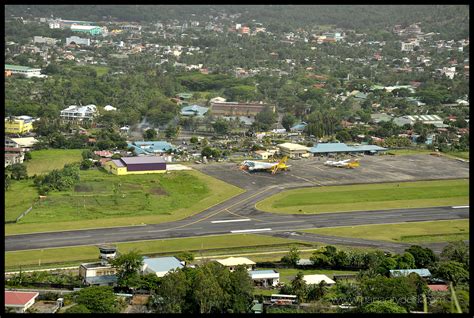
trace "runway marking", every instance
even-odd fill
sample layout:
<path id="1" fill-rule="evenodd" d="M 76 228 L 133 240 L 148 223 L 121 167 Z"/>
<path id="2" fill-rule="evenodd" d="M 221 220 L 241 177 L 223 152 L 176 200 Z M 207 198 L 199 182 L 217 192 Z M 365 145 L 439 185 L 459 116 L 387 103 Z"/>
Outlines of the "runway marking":
<path id="1" fill-rule="evenodd" d="M 237 230 L 229 231 L 232 233 L 240 233 L 255 232 L 270 231 L 273 229 L 269 228 L 264 228 L 262 229 L 255 229 L 241 230 Z"/>
<path id="2" fill-rule="evenodd" d="M 453 209 L 464 208 L 469 208 L 469 206 L 452 206 Z"/>
<path id="3" fill-rule="evenodd" d="M 45 241 L 58 240 L 58 238 L 49 238 L 45 239 L 37 239 L 34 241 L 38 242 L 41 241 Z M 84 238 L 91 237 L 91 235 L 86 235 L 88 236 L 83 236 L 69 237 L 66 238 L 70 239 L 79 239 Z"/>
<path id="4" fill-rule="evenodd" d="M 221 223 L 238 222 L 242 222 L 249 221 L 252 219 L 248 219 L 248 218 L 246 219 L 237 219 L 223 220 L 211 221 L 211 223 Z"/>
<path id="5" fill-rule="evenodd" d="M 225 209 L 225 211 L 232 215 L 240 217 L 245 217 L 241 215 L 234 212 L 232 212 L 227 209 Z M 250 220 L 259 221 L 257 222 L 262 222 L 262 220 L 255 218 L 250 218 Z"/>
<path id="6" fill-rule="evenodd" d="M 157 232 L 161 232 L 173 230 L 198 230 L 203 228 L 201 227 L 197 228 L 193 228 L 179 229 L 172 229 L 174 228 L 169 229 L 157 230 L 152 230 L 146 232 L 150 233 Z"/>
<path id="7" fill-rule="evenodd" d="M 261 223 L 262 225 L 265 224 L 280 224 L 297 223 L 306 223 L 309 221 L 307 220 L 301 220 L 297 221 L 292 221 L 276 222 L 267 222 Z"/>

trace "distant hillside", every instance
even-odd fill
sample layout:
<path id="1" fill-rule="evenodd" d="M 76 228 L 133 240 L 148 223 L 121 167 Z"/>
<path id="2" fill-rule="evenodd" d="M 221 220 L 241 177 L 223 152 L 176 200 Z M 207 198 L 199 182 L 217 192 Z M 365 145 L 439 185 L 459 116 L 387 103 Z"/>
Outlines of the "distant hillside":
<path id="1" fill-rule="evenodd" d="M 265 25 L 271 30 L 287 31 L 300 27 L 307 27 L 319 25 L 333 25 L 344 28 L 354 29 L 360 32 L 389 29 L 396 24 L 408 24 L 421 21 L 421 29 L 441 33 L 444 38 L 451 38 L 455 39 L 464 38 L 469 35 L 469 7 L 465 5 L 418 5 L 414 6 L 406 5 L 325 5 L 321 6 L 301 5 L 260 5 L 256 6 L 222 5 L 169 6 L 159 5 L 154 6 L 134 5 L 115 5 L 111 6 L 101 5 L 5 5 L 6 17 L 12 16 L 23 16 L 50 17 L 51 15 L 65 19 L 78 19 L 99 21 L 112 18 L 121 21 L 151 22 L 176 20 L 208 20 L 209 16 L 217 13 L 242 14 L 237 20 L 243 23 L 250 23 L 254 20 Z"/>

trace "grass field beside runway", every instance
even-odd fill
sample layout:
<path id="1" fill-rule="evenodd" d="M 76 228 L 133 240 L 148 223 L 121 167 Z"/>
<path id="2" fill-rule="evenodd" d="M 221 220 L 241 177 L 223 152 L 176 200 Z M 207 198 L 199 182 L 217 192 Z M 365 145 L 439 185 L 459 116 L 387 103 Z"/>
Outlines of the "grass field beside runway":
<path id="1" fill-rule="evenodd" d="M 390 224 L 352 226 L 328 228 L 324 228 L 305 230 L 303 232 L 344 237 L 350 237 L 363 239 L 409 243 L 422 243 L 441 242 L 461 240 L 465 240 L 469 239 L 469 219 L 461 220 L 432 221 L 422 222 L 413 222 Z"/>
<path id="2" fill-rule="evenodd" d="M 24 212 L 32 205 L 34 200 L 38 197 L 37 188 L 34 186 L 32 178 L 28 180 L 12 180 L 8 191 L 5 191 L 5 221 L 13 221 L 20 215 Z"/>
<path id="3" fill-rule="evenodd" d="M 82 153 L 85 149 L 45 149 L 43 150 L 37 150 L 31 151 L 32 160 L 26 162 L 27 172 L 29 176 L 44 174 L 49 172 L 55 169 L 62 169 L 65 164 L 76 162 L 80 162 L 82 159 Z"/>
<path id="4" fill-rule="evenodd" d="M 4 227 L 6 235 L 54 231 L 148 224 L 154 224 L 179 220 L 193 215 L 243 192 L 242 189 L 196 171 L 181 171 L 161 174 L 116 176 L 97 171 L 81 171 L 81 181 L 72 191 L 51 193 L 47 200 L 34 207 L 32 211 L 17 224 L 8 224 Z M 121 182 L 121 190 L 114 194 L 113 185 Z M 15 192 L 10 192 L 11 198 L 15 198 Z"/>
<path id="5" fill-rule="evenodd" d="M 196 256 L 200 256 L 200 250 L 205 253 L 211 250 L 214 255 L 217 249 L 222 249 L 219 253 L 223 255 L 228 253 L 256 251 L 260 246 L 262 252 L 278 247 L 280 249 L 289 250 L 290 246 L 297 245 L 306 246 L 307 244 L 290 239 L 272 237 L 254 234 L 242 234 L 230 235 L 224 235 L 187 238 L 155 240 L 124 243 L 116 243 L 119 253 L 125 253 L 131 250 L 138 250 L 145 255 L 167 254 L 172 253 L 178 254 L 179 252 L 188 251 L 193 252 Z M 5 265 L 6 269 L 19 268 L 20 265 L 25 266 L 43 264 L 71 264 L 71 262 L 81 262 L 98 260 L 99 252 L 97 246 L 77 246 L 73 247 L 56 248 L 36 250 L 13 251 L 5 253 Z"/>
<path id="6" fill-rule="evenodd" d="M 284 191 L 259 202 L 256 206 L 259 210 L 276 213 L 299 214 L 315 214 L 333 212 L 342 212 L 410 208 L 456 205 L 466 205 L 469 201 L 469 179 L 455 180 L 423 181 L 374 184 L 367 184 L 344 186 L 332 186 L 307 188 Z"/>

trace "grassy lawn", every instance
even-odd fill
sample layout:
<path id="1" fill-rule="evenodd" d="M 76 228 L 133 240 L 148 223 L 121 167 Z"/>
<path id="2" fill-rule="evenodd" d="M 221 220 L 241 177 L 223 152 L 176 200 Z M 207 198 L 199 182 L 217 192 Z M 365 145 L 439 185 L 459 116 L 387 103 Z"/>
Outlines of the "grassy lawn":
<path id="1" fill-rule="evenodd" d="M 83 149 L 46 149 L 44 150 L 37 150 L 31 152 L 32 158 L 27 164 L 27 171 L 29 176 L 30 176 L 48 173 L 54 169 L 62 169 L 66 163 L 78 162 L 82 160 L 82 156 L 81 156 Z"/>
<path id="2" fill-rule="evenodd" d="M 452 157 L 464 159 L 469 160 L 469 152 L 467 151 L 463 152 L 449 152 L 444 155 L 452 156 Z"/>
<path id="3" fill-rule="evenodd" d="M 357 271 L 340 270 L 324 269 L 308 269 L 288 268 L 278 268 L 274 269 L 280 273 L 280 281 L 285 283 L 289 283 L 296 275 L 300 270 L 304 275 L 323 274 L 329 277 L 329 278 L 333 278 L 334 274 L 338 275 L 341 274 L 354 274 L 359 272 Z M 257 268 L 260 270 L 270 270 L 273 268 Z"/>
<path id="4" fill-rule="evenodd" d="M 5 226 L 5 235 L 64 230 L 107 227 L 162 223 L 182 219 L 202 211 L 229 198 L 244 192 L 244 190 L 196 171 L 183 171 L 166 174 L 134 175 L 116 176 L 93 170 L 81 172 L 81 181 L 73 190 L 66 192 L 57 192 L 50 195 L 17 224 L 9 224 Z M 114 193 L 113 187 L 117 187 L 121 184 L 120 189 Z"/>
<path id="5" fill-rule="evenodd" d="M 227 235 L 174 239 L 156 240 L 125 243 L 117 243 L 116 245 L 122 254 L 134 249 L 138 250 L 145 255 L 167 254 L 175 252 L 188 251 L 194 252 L 197 257 L 202 250 L 204 255 L 206 250 L 223 249 L 230 253 L 239 248 L 244 248 L 264 246 L 265 249 L 274 246 L 280 246 L 280 249 L 289 249 L 289 244 L 294 244 L 299 242 L 294 240 L 251 234 L 242 234 L 232 235 Z M 8 252 L 5 253 L 5 267 L 11 269 L 18 268 L 19 266 L 38 265 L 40 259 L 42 264 L 62 264 L 76 262 L 76 264 L 86 261 L 93 261 L 98 259 L 99 253 L 97 247 L 93 246 L 79 246 L 75 247 L 55 248 L 39 250 L 32 250 Z M 216 255 L 214 250 L 211 255 Z"/>
<path id="6" fill-rule="evenodd" d="M 264 211 L 279 213 L 304 214 L 315 214 L 331 212 L 347 212 L 351 211 L 408 208 L 467 204 L 469 200 L 469 179 L 456 180 L 428 181 L 393 183 L 319 187 L 299 189 L 284 191 L 259 202 L 257 208 Z"/>
<path id="7" fill-rule="evenodd" d="M 33 183 L 33 180 L 19 180 L 21 181 L 12 180 L 9 190 L 5 192 L 5 221 L 14 221 L 19 215 L 25 211 L 31 206 L 33 202 L 38 196 L 37 190 Z"/>
<path id="8" fill-rule="evenodd" d="M 87 65 L 87 66 L 92 68 L 96 70 L 97 74 L 98 78 L 99 77 L 107 73 L 108 73 L 110 68 L 106 66 L 89 65 Z"/>
<path id="9" fill-rule="evenodd" d="M 439 242 L 455 240 L 465 240 L 469 238 L 469 220 L 464 220 L 431 221 L 427 222 L 414 222 L 378 225 L 373 225 L 353 226 L 304 230 L 306 232 L 346 237 L 352 237 L 364 239 L 387 241 L 416 243 Z"/>

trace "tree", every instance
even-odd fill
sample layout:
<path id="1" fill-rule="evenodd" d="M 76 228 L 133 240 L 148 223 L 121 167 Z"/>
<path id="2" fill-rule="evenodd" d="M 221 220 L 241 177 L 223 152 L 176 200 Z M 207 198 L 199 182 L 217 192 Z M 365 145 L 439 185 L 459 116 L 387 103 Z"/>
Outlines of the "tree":
<path id="1" fill-rule="evenodd" d="M 170 125 L 169 125 L 165 131 L 165 134 L 166 138 L 171 138 L 176 137 L 179 131 L 178 126 Z"/>
<path id="2" fill-rule="evenodd" d="M 361 282 L 361 295 L 364 299 L 368 299 L 373 301 L 378 300 L 392 300 L 401 306 L 409 310 L 417 307 L 417 287 L 409 277 L 396 277 L 390 278 L 382 276 L 378 276 L 374 278 L 364 279 Z"/>
<path id="3" fill-rule="evenodd" d="M 177 255 L 177 258 L 188 263 L 194 260 L 194 254 L 190 252 L 186 251 L 182 252 Z"/>
<path id="4" fill-rule="evenodd" d="M 82 170 L 86 170 L 90 169 L 93 165 L 93 162 L 92 161 L 88 159 L 83 159 L 85 160 L 82 160 L 80 167 Z"/>
<path id="5" fill-rule="evenodd" d="M 437 257 L 431 249 L 422 247 L 417 245 L 413 245 L 406 249 L 405 251 L 413 255 L 413 256 L 415 260 L 415 267 L 418 268 L 425 268 L 430 267 L 437 261 Z"/>
<path id="6" fill-rule="evenodd" d="M 140 279 L 139 276 L 139 272 L 143 264 L 143 256 L 137 251 L 133 250 L 129 252 L 121 255 L 114 259 L 110 262 L 113 267 L 117 269 L 118 285 L 124 287 L 138 287 Z"/>
<path id="7" fill-rule="evenodd" d="M 244 266 L 238 266 L 230 275 L 230 285 L 231 307 L 232 313 L 247 313 L 249 310 L 253 300 L 253 282 L 247 270 Z"/>
<path id="8" fill-rule="evenodd" d="M 271 126 L 275 123 L 277 116 L 275 112 L 267 105 L 263 110 L 255 116 L 255 120 L 254 124 L 253 124 L 256 130 L 260 130 L 264 131 L 269 130 Z"/>
<path id="9" fill-rule="evenodd" d="M 469 272 L 465 268 L 463 264 L 455 261 L 446 261 L 440 263 L 438 267 L 436 268 L 435 273 L 436 277 L 450 281 L 455 285 L 461 282 L 468 281 L 469 279 Z"/>
<path id="10" fill-rule="evenodd" d="M 213 123 L 212 126 L 214 130 L 217 134 L 226 134 L 228 131 L 229 127 L 229 123 L 226 121 L 222 119 L 220 119 Z"/>
<path id="11" fill-rule="evenodd" d="M 82 154 L 82 158 L 85 159 L 94 158 L 94 153 L 89 149 L 85 149 L 87 150 L 83 150 L 81 156 Z"/>
<path id="12" fill-rule="evenodd" d="M 156 140 L 158 134 L 157 133 L 155 129 L 151 129 L 151 128 L 145 131 L 143 135 L 145 140 Z"/>
<path id="13" fill-rule="evenodd" d="M 27 161 L 31 160 L 32 158 L 31 152 L 27 151 L 28 152 L 25 152 L 24 156 L 24 160 Z"/>
<path id="14" fill-rule="evenodd" d="M 287 130 L 285 131 L 290 131 L 290 129 L 294 124 L 296 120 L 295 116 L 291 114 L 284 114 L 282 118 L 282 126 Z"/>
<path id="15" fill-rule="evenodd" d="M 192 144 L 196 144 L 198 142 L 198 138 L 196 136 L 192 136 L 190 139 L 190 141 Z"/>
<path id="16" fill-rule="evenodd" d="M 455 241 L 457 242 L 452 242 L 447 245 L 443 250 L 441 254 L 441 258 L 445 260 L 450 260 L 458 262 L 463 264 L 467 267 L 469 263 L 469 247 L 462 241 Z"/>
<path id="17" fill-rule="evenodd" d="M 342 130 L 336 133 L 336 139 L 341 142 L 347 142 L 352 140 L 351 136 L 348 132 L 347 130 Z"/>
<path id="18" fill-rule="evenodd" d="M 74 314 L 79 313 L 79 314 L 84 313 L 91 313 L 91 312 L 86 306 L 82 304 L 78 304 L 71 307 L 66 310 L 65 313 L 72 314 L 70 313 Z"/>
<path id="19" fill-rule="evenodd" d="M 328 287 L 326 281 L 322 281 L 318 284 L 313 284 L 308 287 L 308 292 L 307 299 L 310 300 L 318 300 L 322 299 L 325 294 L 327 293 L 327 289 Z"/>
<path id="20" fill-rule="evenodd" d="M 205 264 L 207 265 L 197 268 L 193 283 L 193 297 L 197 304 L 199 309 L 199 313 L 207 313 L 218 312 L 221 304 L 224 298 L 224 293 L 219 283 L 215 274 L 210 269 L 209 264 Z"/>
<path id="21" fill-rule="evenodd" d="M 413 256 L 408 252 L 406 252 L 401 255 L 397 255 L 396 257 L 397 263 L 397 268 L 400 269 L 410 269 L 415 267 L 415 260 Z"/>
<path id="22" fill-rule="evenodd" d="M 288 253 L 281 259 L 281 261 L 287 264 L 292 266 L 296 266 L 297 263 L 300 259 L 300 254 L 299 250 L 295 247 L 292 247 Z"/>
<path id="23" fill-rule="evenodd" d="M 181 313 L 186 300 L 185 298 L 188 288 L 188 284 L 185 272 L 182 270 L 178 270 L 167 273 L 163 278 L 160 285 L 157 291 L 157 295 L 162 298 L 157 303 L 157 311 L 160 313 Z"/>
<path id="24" fill-rule="evenodd" d="M 18 164 L 13 164 L 10 169 L 11 171 L 11 178 L 15 180 L 19 180 L 26 179 L 28 178 L 27 169 L 25 164 L 17 163 Z"/>
<path id="25" fill-rule="evenodd" d="M 393 301 L 391 300 L 387 300 L 389 301 L 375 301 L 367 305 L 362 308 L 362 312 L 365 313 L 383 314 L 388 313 L 407 313 L 406 309 L 398 305 Z"/>
<path id="26" fill-rule="evenodd" d="M 307 291 L 307 287 L 306 283 L 303 278 L 304 277 L 303 272 L 299 271 L 295 277 L 291 282 L 291 287 L 293 294 L 297 296 L 299 302 L 302 302 L 306 297 Z"/>
<path id="27" fill-rule="evenodd" d="M 91 286 L 93 287 L 84 288 L 77 292 L 76 300 L 77 304 L 85 306 L 92 313 L 115 313 L 119 312 L 118 304 L 117 303 L 117 299 L 113 291 L 112 287 L 106 286 Z"/>
<path id="28" fill-rule="evenodd" d="M 213 153 L 213 149 L 211 147 L 207 146 L 203 148 L 201 152 L 201 156 L 204 157 L 209 158 L 211 157 Z"/>

